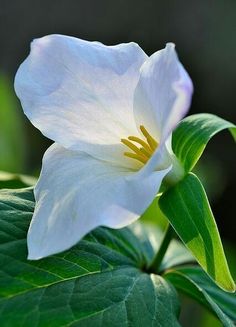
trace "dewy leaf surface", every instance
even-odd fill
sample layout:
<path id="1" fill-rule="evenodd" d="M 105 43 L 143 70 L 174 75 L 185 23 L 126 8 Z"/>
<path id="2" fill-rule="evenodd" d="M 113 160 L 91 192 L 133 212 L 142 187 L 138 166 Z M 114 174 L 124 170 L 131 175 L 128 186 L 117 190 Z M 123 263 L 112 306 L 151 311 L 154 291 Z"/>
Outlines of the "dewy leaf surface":
<path id="1" fill-rule="evenodd" d="M 8 190 L 0 190 L 0 327 L 10 326 L 39 327 L 78 326 L 83 327 L 98 326 L 120 326 L 158 326 L 163 327 L 178 326 L 179 303 L 174 287 L 161 276 L 145 274 L 140 268 L 148 262 L 153 255 L 153 248 L 148 239 L 144 240 L 145 232 L 141 241 L 131 229 L 112 230 L 103 228 L 98 228 L 70 250 L 38 261 L 27 261 L 26 235 L 28 227 L 34 208 L 32 188 L 12 191 Z"/>
<path id="2" fill-rule="evenodd" d="M 228 128 L 236 141 L 236 126 L 233 124 L 221 118 L 211 114 L 195 114 L 183 119 L 177 127 L 173 134 L 172 141 L 172 147 L 175 154 L 182 164 L 186 172 L 191 171 L 201 156 L 209 140 L 216 134 L 221 131 Z"/>
<path id="3" fill-rule="evenodd" d="M 162 195 L 159 201 L 160 208 L 166 216 L 179 236 L 191 252 L 202 267 L 215 282 L 222 288 L 227 291 L 231 292 L 235 291 L 235 285 L 230 273 L 227 263 L 219 234 L 206 194 L 202 185 L 198 178 L 190 172 L 185 178 Z"/>
<path id="4" fill-rule="evenodd" d="M 170 282 L 174 284 L 176 288 L 185 293 L 211 310 L 221 321 L 224 326 L 229 327 L 233 327 L 236 320 L 236 293 L 229 293 L 225 292 L 221 289 L 214 283 L 209 278 L 203 270 L 199 267 L 193 266 L 188 267 L 183 267 L 172 269 L 165 274 L 165 276 Z"/>

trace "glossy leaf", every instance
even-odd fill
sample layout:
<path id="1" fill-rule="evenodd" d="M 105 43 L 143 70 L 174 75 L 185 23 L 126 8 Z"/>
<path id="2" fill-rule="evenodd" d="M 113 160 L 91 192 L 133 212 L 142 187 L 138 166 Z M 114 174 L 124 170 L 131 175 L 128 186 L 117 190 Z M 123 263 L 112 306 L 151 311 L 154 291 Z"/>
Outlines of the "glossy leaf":
<path id="1" fill-rule="evenodd" d="M 225 292 L 212 282 L 206 274 L 201 268 L 196 266 L 190 267 L 182 267 L 168 271 L 165 275 L 165 278 L 175 285 L 176 288 L 190 296 L 213 312 L 221 321 L 224 326 L 229 327 L 233 327 L 236 320 L 236 293 L 233 294 Z"/>
<path id="2" fill-rule="evenodd" d="M 159 201 L 160 208 L 169 220 L 176 232 L 193 255 L 202 267 L 215 282 L 222 288 L 227 291 L 232 292 L 235 290 L 235 284 L 230 274 L 219 234 L 206 194 L 202 185 L 198 178 L 190 172 L 185 178 L 162 195 Z"/>
<path id="3" fill-rule="evenodd" d="M 186 172 L 191 171 L 201 156 L 209 140 L 217 133 L 225 129 L 229 129 L 233 136 L 236 141 L 236 126 L 233 124 L 221 118 L 211 114 L 195 114 L 183 119 L 177 127 L 173 134 L 172 141 L 172 147 L 175 154 L 182 164 Z"/>
<path id="4" fill-rule="evenodd" d="M 135 326 L 178 326 L 179 303 L 174 287 L 161 276 L 145 274 L 142 269 L 153 257 L 155 249 L 148 239 L 148 230 L 141 231 L 143 226 L 139 225 L 119 230 L 114 230 L 103 228 L 96 229 L 69 251 L 37 261 L 27 261 L 26 236 L 27 231 L 34 207 L 32 188 L 12 191 L 8 190 L 0 190 L 0 323 L 0 327 L 13 326 L 35 327 L 81 326 Z M 139 240 L 138 234 L 143 235 Z"/>

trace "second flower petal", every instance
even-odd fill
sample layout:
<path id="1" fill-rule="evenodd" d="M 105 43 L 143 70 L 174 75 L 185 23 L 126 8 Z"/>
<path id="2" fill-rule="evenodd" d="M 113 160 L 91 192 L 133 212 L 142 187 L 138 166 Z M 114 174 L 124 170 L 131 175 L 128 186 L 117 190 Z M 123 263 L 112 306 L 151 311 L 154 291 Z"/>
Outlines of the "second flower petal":
<path id="1" fill-rule="evenodd" d="M 137 126 L 144 124 L 153 137 L 155 137 L 161 143 L 165 141 L 168 136 L 187 112 L 190 105 L 193 89 L 192 83 L 190 78 L 180 62 L 174 48 L 174 44 L 168 43 L 166 48 L 155 53 L 142 65 L 141 69 L 140 78 L 134 94 L 134 113 L 136 120 Z"/>
<path id="2" fill-rule="evenodd" d="M 57 144 L 53 144 L 47 151 L 44 157 L 42 170 L 40 178 L 35 190 L 36 206 L 32 222 L 28 234 L 28 239 L 29 259 L 37 259 L 68 249 L 80 240 L 83 236 L 96 227 L 101 225 L 113 228 L 120 228 L 129 224 L 139 218 L 152 201 L 155 195 L 158 191 L 163 178 L 168 173 L 169 169 L 165 169 L 155 172 L 141 171 L 134 173 L 126 169 L 105 163 L 90 156 L 84 153 L 80 153 L 67 150 Z"/>

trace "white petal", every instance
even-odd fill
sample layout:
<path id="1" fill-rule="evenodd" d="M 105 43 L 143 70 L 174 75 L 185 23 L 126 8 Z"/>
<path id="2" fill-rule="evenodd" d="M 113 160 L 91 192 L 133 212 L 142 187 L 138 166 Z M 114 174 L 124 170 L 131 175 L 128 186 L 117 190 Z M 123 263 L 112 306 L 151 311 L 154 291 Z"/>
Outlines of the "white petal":
<path id="1" fill-rule="evenodd" d="M 47 151 L 44 157 L 42 170 L 40 178 L 35 190 L 36 206 L 33 218 L 28 235 L 28 239 L 29 259 L 37 259 L 68 249 L 79 241 L 83 236 L 96 227 L 101 225 L 113 228 L 120 228 L 129 224 L 138 218 L 144 211 L 152 201 L 155 195 L 158 191 L 162 180 L 169 170 L 167 169 L 160 171 L 152 172 L 148 169 L 134 173 L 125 168 L 118 167 L 96 159 L 84 153 L 67 150 L 54 143 Z"/>
<path id="2" fill-rule="evenodd" d="M 168 135 L 188 111 L 190 105 L 193 88 L 191 80 L 187 73 L 179 61 L 173 44 L 167 44 L 166 48 L 153 54 L 143 65 L 141 68 L 140 80 L 135 91 L 134 102 L 134 112 L 136 120 L 138 126 L 143 125 L 147 128 L 151 135 L 159 140 L 164 141 Z"/>
<path id="3" fill-rule="evenodd" d="M 133 114 L 133 94 L 139 78 L 139 70 L 144 61 L 148 58 L 141 48 L 135 43 L 120 44 L 115 46 L 106 46 L 97 42 L 90 42 L 71 37 L 59 35 L 49 35 L 32 42 L 30 54 L 20 67 L 17 73 L 15 81 L 15 90 L 20 99 L 25 113 L 31 121 L 44 135 L 69 149 L 84 151 L 105 160 L 111 160 L 113 155 L 119 159 L 125 157 L 120 155 L 124 149 L 120 142 L 121 138 L 137 134 L 136 126 Z"/>

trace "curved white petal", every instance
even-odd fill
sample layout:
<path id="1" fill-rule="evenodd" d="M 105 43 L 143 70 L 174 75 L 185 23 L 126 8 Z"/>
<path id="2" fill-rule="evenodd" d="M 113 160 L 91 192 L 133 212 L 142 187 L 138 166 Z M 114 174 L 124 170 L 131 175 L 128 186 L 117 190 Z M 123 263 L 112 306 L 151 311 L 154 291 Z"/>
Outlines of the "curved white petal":
<path id="1" fill-rule="evenodd" d="M 31 121 L 44 135 L 69 149 L 83 151 L 105 160 L 123 160 L 124 156 L 119 154 L 124 151 L 119 139 L 132 135 L 136 135 L 137 131 L 133 113 L 133 94 L 139 78 L 139 68 L 148 57 L 138 45 L 134 43 L 121 44 L 113 46 L 106 46 L 97 42 L 90 42 L 72 37 L 57 35 L 49 35 L 32 42 L 30 54 L 20 67 L 16 75 L 15 84 L 15 89 L 26 115 Z"/>
<path id="2" fill-rule="evenodd" d="M 191 80 L 187 73 L 179 61 L 173 44 L 167 44 L 166 48 L 155 53 L 145 62 L 141 68 L 140 78 L 134 96 L 134 113 L 137 125 L 143 125 L 147 128 L 151 135 L 160 141 L 164 141 L 169 134 L 186 113 L 188 110 L 190 105 L 193 88 Z"/>
<path id="3" fill-rule="evenodd" d="M 67 150 L 57 144 L 53 144 L 47 151 L 43 160 L 43 166 L 40 178 L 35 190 L 36 206 L 34 214 L 28 234 L 28 239 L 29 259 L 37 259 L 68 249 L 80 240 L 83 236 L 96 227 L 101 225 L 113 228 L 120 228 L 129 224 L 138 218 L 144 211 L 152 201 L 155 195 L 158 191 L 162 180 L 169 170 L 168 168 L 161 171 L 152 172 L 148 169 L 134 173 L 128 169 L 108 164 L 107 163 L 96 159 L 84 153 Z"/>

